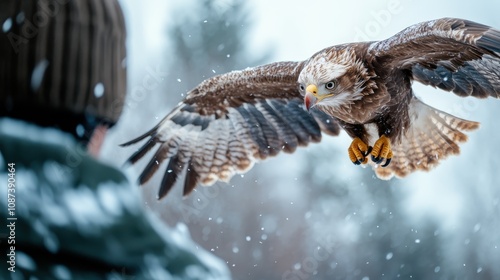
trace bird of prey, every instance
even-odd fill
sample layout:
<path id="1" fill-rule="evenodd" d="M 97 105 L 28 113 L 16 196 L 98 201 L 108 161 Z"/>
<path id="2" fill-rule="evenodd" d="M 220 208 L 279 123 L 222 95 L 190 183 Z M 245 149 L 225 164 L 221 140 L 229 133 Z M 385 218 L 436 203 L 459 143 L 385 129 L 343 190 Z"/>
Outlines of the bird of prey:
<path id="1" fill-rule="evenodd" d="M 305 61 L 293 62 L 278 62 L 223 74 L 205 80 L 189 92 L 183 101 L 155 126 L 143 135 L 122 145 L 127 146 L 148 139 L 127 161 L 134 164 L 156 146 L 156 151 L 139 178 L 140 185 L 147 182 L 164 161 L 168 161 L 159 191 L 159 198 L 165 196 L 185 169 L 184 194 L 189 194 L 198 184 L 210 185 L 219 180 L 228 181 L 234 174 L 247 172 L 255 162 L 282 152 L 293 153 L 297 147 L 320 141 L 322 134 L 335 135 L 343 128 L 353 139 L 347 154 L 354 164 L 370 164 L 379 178 L 403 177 L 416 170 L 429 170 L 449 155 L 459 153 L 459 143 L 468 140 L 464 132 L 478 128 L 479 123 L 458 118 L 422 103 L 414 94 L 411 86 L 414 81 L 463 96 L 500 98 L 500 30 L 471 21 L 452 18 L 443 18 L 413 25 L 385 40 L 373 42 L 362 42 L 338 45 L 323 49 Z"/>

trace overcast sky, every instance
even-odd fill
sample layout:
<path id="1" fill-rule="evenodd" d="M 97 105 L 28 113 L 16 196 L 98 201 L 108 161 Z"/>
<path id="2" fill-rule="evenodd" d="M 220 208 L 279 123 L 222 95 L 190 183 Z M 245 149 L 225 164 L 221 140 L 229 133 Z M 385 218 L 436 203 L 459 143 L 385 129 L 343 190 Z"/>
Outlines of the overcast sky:
<path id="1" fill-rule="evenodd" d="M 333 1 L 317 0 L 295 1 L 279 0 L 254 0 L 247 3 L 252 8 L 253 28 L 251 39 L 257 51 L 261 48 L 272 46 L 278 49 L 274 58 L 278 60 L 303 60 L 318 50 L 331 45 L 359 40 L 362 33 L 372 40 L 379 40 L 387 37 L 414 23 L 442 17 L 458 17 L 472 20 L 495 26 L 500 26 L 500 18 L 492 15 L 500 10 L 500 2 L 495 0 L 477 1 L 389 0 L 367 1 L 352 0 L 346 1 Z M 140 32 L 145 40 L 140 42 L 142 46 L 148 49 L 155 49 L 164 46 L 165 37 L 159 35 L 164 33 L 166 25 L 176 20 L 171 13 L 174 8 L 185 7 L 185 2 L 196 2 L 196 0 L 180 1 L 147 0 L 139 1 L 121 0 L 127 16 L 133 21 L 129 27 L 132 37 L 136 36 L 135 32 Z M 216 0 L 223 7 L 229 0 Z"/>

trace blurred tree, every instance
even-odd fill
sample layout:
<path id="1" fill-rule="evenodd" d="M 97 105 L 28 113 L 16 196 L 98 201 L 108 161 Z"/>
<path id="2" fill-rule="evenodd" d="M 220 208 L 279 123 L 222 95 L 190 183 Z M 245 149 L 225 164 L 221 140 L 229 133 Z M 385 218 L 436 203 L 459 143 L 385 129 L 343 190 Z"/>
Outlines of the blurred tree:
<path id="1" fill-rule="evenodd" d="M 471 117 L 483 119 L 480 130 L 470 135 L 470 147 L 464 149 L 461 162 L 457 162 L 456 170 L 466 170 L 471 172 L 456 173 L 458 183 L 452 185 L 455 192 L 463 196 L 459 223 L 451 229 L 442 232 L 440 247 L 445 257 L 442 273 L 447 276 L 465 279 L 500 279 L 500 235 L 498 234 L 500 226 L 500 186 L 498 176 L 499 157 L 494 153 L 485 151 L 483 147 L 496 147 L 500 137 L 500 130 L 498 130 L 498 123 L 494 121 L 498 115 L 498 101 L 492 100 L 485 102 L 464 99 L 461 103 L 469 106 L 462 106 Z M 470 162 L 474 162 L 472 167 Z"/>
<path id="2" fill-rule="evenodd" d="M 310 215 L 306 222 L 308 229 L 304 235 L 316 237 L 303 244 L 308 247 L 308 257 L 298 261 L 301 265 L 296 267 L 295 275 L 314 274 L 335 279 L 391 279 L 400 278 L 429 279 L 433 277 L 435 267 L 439 265 L 441 258 L 438 253 L 439 237 L 435 234 L 436 224 L 429 220 L 422 224 L 413 223 L 408 217 L 400 200 L 404 196 L 399 181 L 383 181 L 375 177 L 371 168 L 360 169 L 352 176 L 342 172 L 332 172 L 332 162 L 341 162 L 344 154 L 332 145 L 323 145 L 306 155 L 302 177 L 306 181 L 315 183 L 310 189 L 309 200 Z M 317 263 L 315 272 L 311 271 L 313 262 Z M 325 158 L 325 154 L 332 155 Z"/>
<path id="3" fill-rule="evenodd" d="M 220 1 L 202 0 L 200 4 L 180 9 L 176 14 L 176 24 L 169 29 L 169 34 L 172 39 L 172 49 L 171 72 L 179 77 L 183 77 L 182 83 L 185 90 L 189 90 L 203 80 L 217 74 L 240 69 L 260 64 L 269 58 L 270 52 L 266 54 L 249 54 L 246 44 L 248 40 L 246 38 L 251 26 L 246 2 L 241 0 Z"/>

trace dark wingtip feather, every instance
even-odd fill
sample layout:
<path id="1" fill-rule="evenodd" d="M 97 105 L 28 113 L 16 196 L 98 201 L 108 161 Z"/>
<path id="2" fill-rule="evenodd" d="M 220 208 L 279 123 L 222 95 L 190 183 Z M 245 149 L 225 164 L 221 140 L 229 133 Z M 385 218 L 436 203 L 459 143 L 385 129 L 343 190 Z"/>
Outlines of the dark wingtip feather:
<path id="1" fill-rule="evenodd" d="M 140 136 L 129 141 L 121 144 L 119 144 L 119 146 L 124 147 L 129 146 L 138 142 L 144 139 L 149 136 L 151 136 L 156 132 L 158 128 L 161 123 L 160 121 L 160 123 L 147 132 L 141 135 Z"/>
<path id="2" fill-rule="evenodd" d="M 188 165 L 188 167 L 184 184 L 183 195 L 185 196 L 192 192 L 193 190 L 197 185 L 199 177 L 199 175 L 190 161 Z"/>
<path id="3" fill-rule="evenodd" d="M 120 147 L 124 147 L 129 146 L 138 142 L 142 140 L 150 135 L 149 133 L 149 132 L 142 135 L 127 142 L 120 144 L 119 145 Z"/>
<path id="4" fill-rule="evenodd" d="M 158 199 L 165 197 L 172 188 L 176 182 L 178 178 L 178 173 L 182 172 L 182 168 L 183 166 L 179 164 L 178 156 L 176 155 L 170 159 L 169 163 L 167 167 L 166 172 L 162 180 L 158 194 Z"/>
<path id="5" fill-rule="evenodd" d="M 154 138 L 152 138 L 149 140 L 140 148 L 126 160 L 126 163 L 130 163 L 133 164 L 137 162 L 139 160 L 156 145 L 157 142 L 156 142 Z"/>
<path id="6" fill-rule="evenodd" d="M 158 160 L 156 154 L 150 161 L 143 171 L 140 175 L 138 181 L 139 185 L 142 185 L 148 182 L 154 174 L 158 169 L 160 165 L 161 162 Z"/>

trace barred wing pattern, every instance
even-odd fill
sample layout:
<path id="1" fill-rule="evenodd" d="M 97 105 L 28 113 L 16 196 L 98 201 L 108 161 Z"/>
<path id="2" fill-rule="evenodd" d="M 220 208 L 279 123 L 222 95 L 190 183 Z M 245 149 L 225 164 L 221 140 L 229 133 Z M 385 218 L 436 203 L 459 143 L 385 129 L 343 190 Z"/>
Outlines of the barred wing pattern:
<path id="1" fill-rule="evenodd" d="M 293 62 L 281 62 L 216 76 L 203 82 L 190 92 L 184 101 L 179 105 L 155 127 L 143 135 L 123 145 L 127 146 L 148 138 L 145 144 L 132 155 L 128 161 L 133 164 L 157 146 L 156 150 L 139 178 L 140 185 L 146 183 L 160 167 L 162 162 L 168 161 L 158 194 L 159 198 L 165 196 L 176 182 L 180 174 L 185 170 L 184 195 L 192 191 L 198 184 L 211 185 L 219 180 L 228 182 L 234 174 L 247 172 L 255 162 L 276 155 L 281 151 L 292 153 L 300 146 L 305 146 L 312 142 L 319 142 L 323 132 L 332 135 L 338 135 L 340 128 L 335 119 L 315 109 L 308 113 L 304 108 L 302 99 L 297 88 L 297 78 L 303 63 Z"/>

